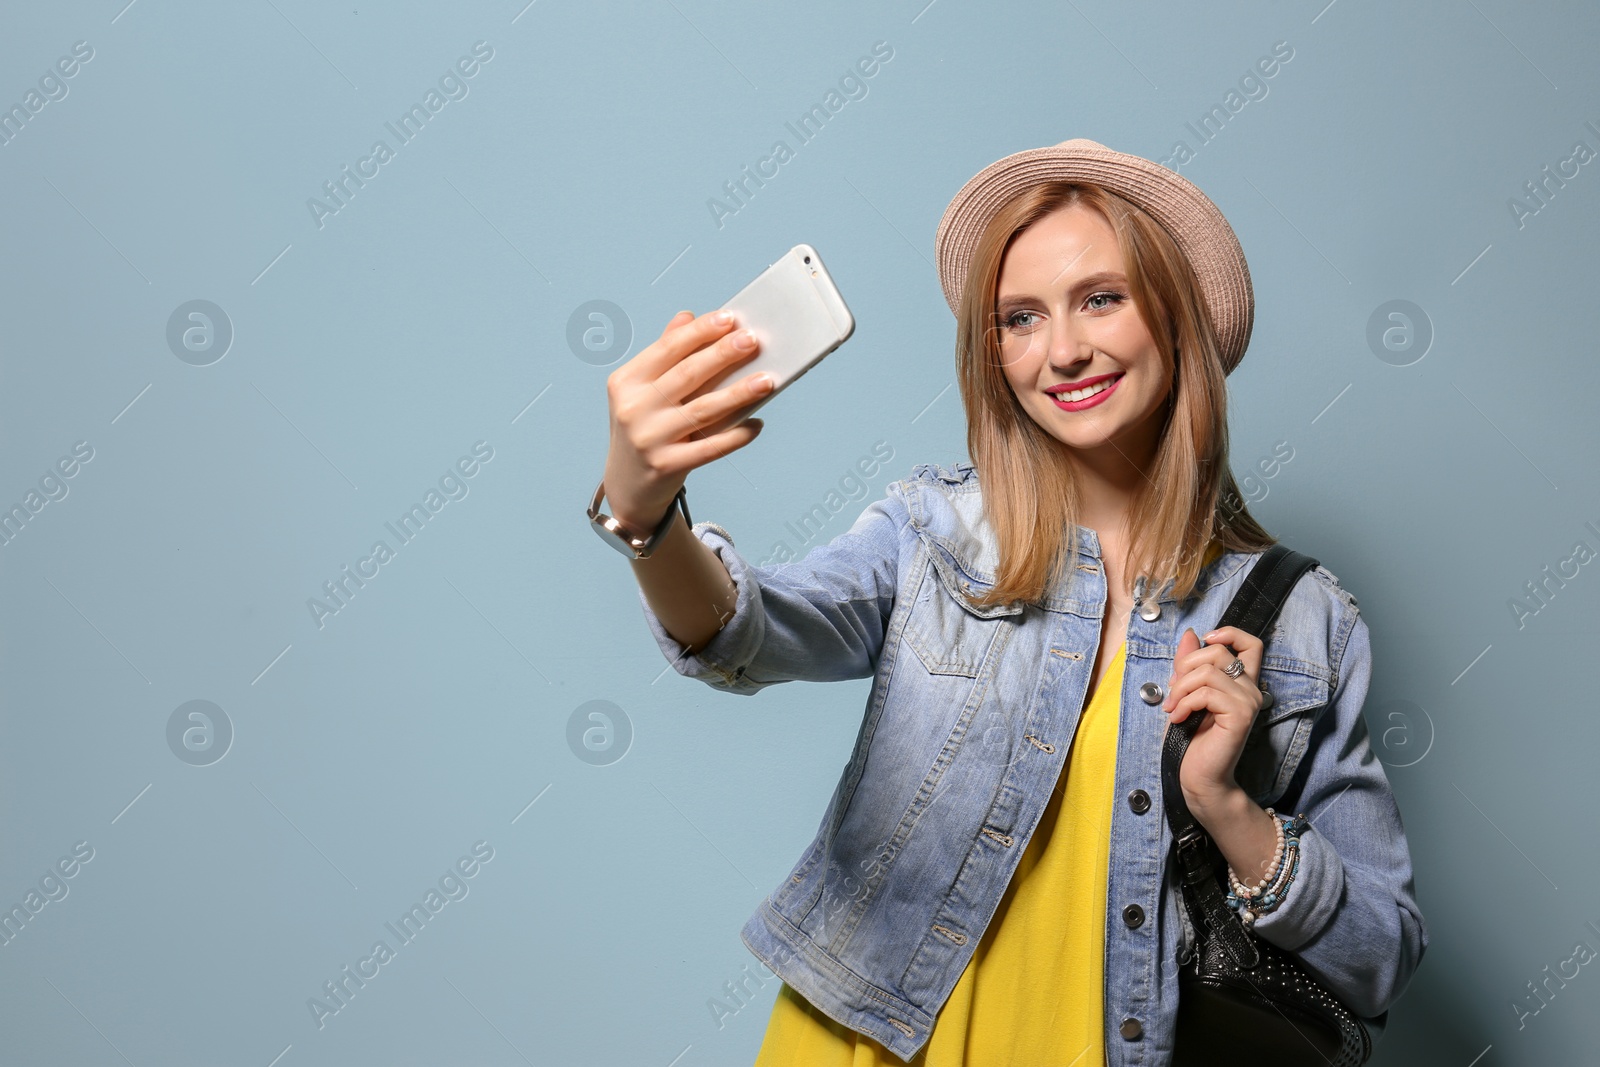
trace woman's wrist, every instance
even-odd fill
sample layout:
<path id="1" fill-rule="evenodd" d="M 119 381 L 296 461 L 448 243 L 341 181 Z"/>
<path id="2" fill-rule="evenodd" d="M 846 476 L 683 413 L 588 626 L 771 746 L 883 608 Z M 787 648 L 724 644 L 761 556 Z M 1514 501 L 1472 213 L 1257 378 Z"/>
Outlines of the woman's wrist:
<path id="1" fill-rule="evenodd" d="M 646 537 L 670 512 L 677 509 L 676 490 L 663 501 L 636 499 L 625 490 L 614 494 L 607 486 L 606 499 L 610 506 L 612 517 L 630 531 Z"/>
<path id="2" fill-rule="evenodd" d="M 687 479 L 678 479 L 676 485 L 662 483 L 659 478 L 648 477 L 638 472 L 635 464 L 624 463 L 609 453 L 602 473 L 603 509 L 628 531 L 642 537 L 648 536 L 677 505 L 677 495 Z"/>
<path id="3" fill-rule="evenodd" d="M 1192 813 L 1212 838 L 1228 864 L 1244 878 L 1258 879 L 1273 866 L 1277 832 L 1274 820 L 1239 787 L 1235 787 L 1205 796 L 1186 797 Z"/>
<path id="4" fill-rule="evenodd" d="M 1234 780 L 1198 788 L 1183 787 L 1184 800 L 1194 817 L 1210 832 L 1212 821 L 1222 821 L 1248 814 L 1247 809 L 1254 806 L 1258 812 L 1264 810 L 1255 805 L 1242 788 Z"/>

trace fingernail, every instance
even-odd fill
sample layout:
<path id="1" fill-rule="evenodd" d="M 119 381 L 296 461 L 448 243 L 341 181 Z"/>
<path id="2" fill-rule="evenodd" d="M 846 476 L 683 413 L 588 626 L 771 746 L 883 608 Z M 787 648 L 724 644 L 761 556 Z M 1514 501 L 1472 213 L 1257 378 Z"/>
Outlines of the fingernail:
<path id="1" fill-rule="evenodd" d="M 747 329 L 741 331 L 735 335 L 733 343 L 735 347 L 741 350 L 747 350 L 753 348 L 756 342 L 753 333 Z"/>
<path id="2" fill-rule="evenodd" d="M 733 321 L 733 312 L 724 310 L 714 314 L 713 321 L 719 324 L 725 324 Z"/>
<path id="3" fill-rule="evenodd" d="M 771 374 L 763 373 L 754 378 L 753 384 L 756 392 L 765 392 L 770 390 L 774 384 L 774 380 Z"/>

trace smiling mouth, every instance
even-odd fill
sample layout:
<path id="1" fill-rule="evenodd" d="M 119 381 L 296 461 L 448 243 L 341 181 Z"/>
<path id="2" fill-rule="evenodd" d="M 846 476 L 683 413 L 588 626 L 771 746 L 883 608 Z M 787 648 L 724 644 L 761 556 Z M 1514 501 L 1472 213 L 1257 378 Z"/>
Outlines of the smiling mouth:
<path id="1" fill-rule="evenodd" d="M 1052 399 L 1059 403 L 1076 404 L 1101 394 L 1114 386 L 1122 378 L 1122 373 L 1077 390 L 1066 390 L 1050 393 Z"/>

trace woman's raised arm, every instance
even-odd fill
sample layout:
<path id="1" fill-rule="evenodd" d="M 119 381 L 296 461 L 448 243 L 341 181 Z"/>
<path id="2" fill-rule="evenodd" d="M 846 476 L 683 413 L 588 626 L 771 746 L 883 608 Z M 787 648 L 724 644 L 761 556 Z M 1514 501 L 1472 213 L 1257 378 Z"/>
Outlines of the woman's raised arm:
<path id="1" fill-rule="evenodd" d="M 770 377 L 747 375 L 723 387 L 686 401 L 699 387 L 737 361 L 753 357 L 760 347 L 748 330 L 732 332 L 733 318 L 714 313 L 696 318 L 688 310 L 675 315 L 657 340 L 611 373 L 607 381 L 610 439 L 603 480 L 613 517 L 633 532 L 651 531 L 673 503 L 689 472 L 748 444 L 760 432 L 761 420 L 754 418 L 706 438 L 699 432 L 770 389 Z M 670 635 L 692 649 L 706 644 L 733 613 L 736 591 L 725 565 L 681 522 L 673 522 L 650 557 L 631 563 L 646 601 Z"/>

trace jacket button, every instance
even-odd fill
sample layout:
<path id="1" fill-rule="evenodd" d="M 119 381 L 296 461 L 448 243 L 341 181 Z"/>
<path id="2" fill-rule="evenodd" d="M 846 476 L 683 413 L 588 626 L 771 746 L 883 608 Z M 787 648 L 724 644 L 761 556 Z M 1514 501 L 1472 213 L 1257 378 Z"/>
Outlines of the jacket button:
<path id="1" fill-rule="evenodd" d="M 1141 789 L 1137 789 L 1128 795 L 1128 804 L 1133 812 L 1140 815 L 1144 814 L 1150 809 L 1151 801 L 1148 793 Z"/>
<path id="2" fill-rule="evenodd" d="M 1164 687 L 1154 682 L 1146 682 L 1141 685 L 1139 691 L 1142 700 L 1149 705 L 1156 705 L 1162 702 L 1165 696 Z"/>
<path id="3" fill-rule="evenodd" d="M 1147 622 L 1153 622 L 1160 618 L 1161 608 L 1159 602 L 1150 599 L 1141 609 L 1140 614 L 1141 619 Z"/>
<path id="4" fill-rule="evenodd" d="M 1128 1018 L 1123 1021 L 1120 1026 L 1119 1031 L 1122 1037 L 1130 1041 L 1136 1040 L 1142 1036 L 1142 1026 L 1139 1020 L 1132 1018 Z"/>
<path id="5" fill-rule="evenodd" d="M 1127 927 L 1131 929 L 1138 928 L 1144 921 L 1144 911 L 1138 904 L 1129 904 L 1123 910 L 1123 919 Z"/>

